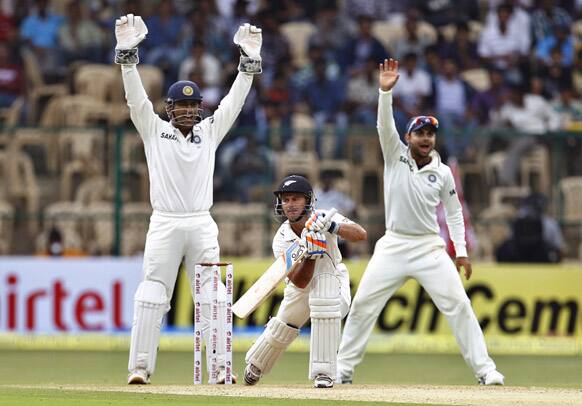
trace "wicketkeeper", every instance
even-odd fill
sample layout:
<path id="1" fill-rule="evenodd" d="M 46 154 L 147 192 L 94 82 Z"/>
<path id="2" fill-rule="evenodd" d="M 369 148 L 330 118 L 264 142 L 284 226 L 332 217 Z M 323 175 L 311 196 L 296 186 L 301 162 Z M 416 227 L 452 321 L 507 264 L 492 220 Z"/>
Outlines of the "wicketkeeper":
<path id="1" fill-rule="evenodd" d="M 121 66 L 123 81 L 131 118 L 144 144 L 150 182 L 150 198 L 153 211 L 146 240 L 143 265 L 144 279 L 138 287 L 134 300 L 134 312 L 128 368 L 130 384 L 145 384 L 150 382 L 150 376 L 154 373 L 161 326 L 164 314 L 168 311 L 179 267 L 183 259 L 194 293 L 194 271 L 196 262 L 219 262 L 218 229 L 209 212 L 212 205 L 215 152 L 240 112 L 251 86 L 255 74 L 261 73 L 261 56 L 262 35 L 260 28 L 247 24 L 240 27 L 234 37 L 234 42 L 241 50 L 239 72 L 229 92 L 212 116 L 202 120 L 201 113 L 202 94 L 196 83 L 188 81 L 175 82 L 169 89 L 165 105 L 170 122 L 164 121 L 156 114 L 141 82 L 137 67 L 139 61 L 137 45 L 145 38 L 148 31 L 141 17 L 128 14 L 117 19 L 115 30 L 117 45 L 115 49 L 115 62 Z M 206 342 L 206 347 L 210 348 L 209 322 L 210 318 L 210 272 L 202 275 L 202 297 L 196 298 L 202 305 L 202 329 Z M 217 360 L 224 366 L 225 323 L 219 321 Z M 219 287 L 219 316 L 225 316 L 225 289 L 222 282 Z M 225 373 L 223 367 L 218 373 L 218 383 L 224 383 Z"/>
<path id="2" fill-rule="evenodd" d="M 314 386 L 318 388 L 332 388 L 336 377 L 336 360 L 340 337 L 341 319 L 347 314 L 351 300 L 348 270 L 344 264 L 337 243 L 338 236 L 352 242 L 361 241 L 367 238 L 366 231 L 359 225 L 337 213 L 332 216 L 326 215 L 328 211 L 318 211 L 314 209 L 315 197 L 310 183 L 302 176 L 292 175 L 285 178 L 274 193 L 276 197 L 275 214 L 287 220 L 279 228 L 273 240 L 273 254 L 278 257 L 297 240 L 303 240 L 307 248 L 306 259 L 288 275 L 283 300 L 276 316 L 270 319 L 264 331 L 246 354 L 245 383 L 249 385 L 257 384 L 261 376 L 269 372 L 279 357 L 287 347 L 299 334 L 299 329 L 311 318 L 311 334 L 309 379 L 314 380 Z"/>

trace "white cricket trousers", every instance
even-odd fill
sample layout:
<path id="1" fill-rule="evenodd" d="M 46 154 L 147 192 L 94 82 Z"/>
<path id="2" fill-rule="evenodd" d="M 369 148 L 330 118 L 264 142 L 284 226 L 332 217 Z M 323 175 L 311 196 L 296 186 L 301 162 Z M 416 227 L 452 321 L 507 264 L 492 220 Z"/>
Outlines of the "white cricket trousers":
<path id="1" fill-rule="evenodd" d="M 154 210 L 151 218 L 145 246 L 143 268 L 144 280 L 157 281 L 165 286 L 167 297 L 171 299 L 181 262 L 184 257 L 185 267 L 191 287 L 192 296 L 194 299 L 194 279 L 196 263 L 205 262 L 218 262 L 220 255 L 218 241 L 218 228 L 209 212 L 200 212 L 183 214 L 167 213 Z M 202 304 L 202 322 L 201 328 L 207 347 L 210 348 L 210 336 L 209 332 L 211 275 L 209 267 L 202 275 L 201 282 L 201 297 L 196 299 Z M 219 283 L 218 292 L 218 301 L 220 306 L 224 306 L 226 298 L 226 291 L 223 283 Z M 224 338 L 225 323 L 219 323 L 219 340 Z M 218 363 L 223 363 L 224 352 L 219 344 Z M 167 311 L 171 308 L 168 302 Z"/>
<path id="2" fill-rule="evenodd" d="M 375 249 L 356 292 L 344 329 L 338 356 L 338 375 L 352 376 L 355 368 L 362 360 L 370 334 L 382 309 L 393 294 L 410 278 L 415 278 L 427 292 L 439 310 L 444 314 L 455 337 L 466 362 L 473 370 L 477 378 L 497 368 L 488 354 L 483 334 L 465 291 L 455 265 L 446 252 L 444 241 L 438 235 L 416 236 L 407 236 L 388 231 L 376 244 Z"/>

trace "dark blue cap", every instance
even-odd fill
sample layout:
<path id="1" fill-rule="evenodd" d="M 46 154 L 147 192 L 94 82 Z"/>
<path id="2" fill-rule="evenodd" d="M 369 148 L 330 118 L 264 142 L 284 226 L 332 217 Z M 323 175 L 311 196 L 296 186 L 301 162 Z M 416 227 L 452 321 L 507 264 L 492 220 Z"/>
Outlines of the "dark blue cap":
<path id="1" fill-rule="evenodd" d="M 202 96 L 199 88 L 197 84 L 191 81 L 183 81 L 185 80 L 176 82 L 170 86 L 167 97 L 167 101 L 192 100 L 200 102 L 202 101 Z"/>

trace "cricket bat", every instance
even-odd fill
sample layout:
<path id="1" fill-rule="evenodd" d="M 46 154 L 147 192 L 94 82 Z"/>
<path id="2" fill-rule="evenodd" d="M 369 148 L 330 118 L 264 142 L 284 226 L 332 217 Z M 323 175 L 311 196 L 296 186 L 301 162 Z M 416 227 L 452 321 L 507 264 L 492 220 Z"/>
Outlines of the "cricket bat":
<path id="1" fill-rule="evenodd" d="M 239 299 L 232 307 L 233 313 L 238 317 L 244 319 L 264 302 L 272 293 L 277 287 L 281 281 L 301 263 L 307 252 L 307 248 L 301 240 L 297 240 L 287 250 L 283 252 L 271 266 L 261 276 Z M 331 209 L 328 215 L 332 216 L 336 213 L 336 209 Z"/>
<path id="2" fill-rule="evenodd" d="M 232 307 L 233 313 L 240 318 L 245 318 L 264 302 L 271 294 L 285 277 L 298 266 L 308 251 L 302 241 L 295 241 L 288 249 L 279 256 L 276 260 L 261 276 L 239 299 Z"/>

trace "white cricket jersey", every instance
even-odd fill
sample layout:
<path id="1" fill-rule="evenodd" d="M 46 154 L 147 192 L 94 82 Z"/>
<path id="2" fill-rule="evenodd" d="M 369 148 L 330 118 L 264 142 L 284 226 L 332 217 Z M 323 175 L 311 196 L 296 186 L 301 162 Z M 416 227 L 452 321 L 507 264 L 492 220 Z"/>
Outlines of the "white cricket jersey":
<path id="1" fill-rule="evenodd" d="M 279 257 L 294 241 L 302 239 L 294 232 L 288 220 L 286 220 L 279 228 L 273 239 L 272 247 L 275 258 Z M 327 250 L 335 266 L 336 266 L 342 262 L 342 256 L 338 246 L 338 236 L 328 232 L 324 232 L 327 240 Z M 354 224 L 351 220 L 338 213 L 336 213 L 332 218 L 332 220 L 339 224 L 344 223 L 349 223 Z M 328 213 L 328 210 L 319 210 L 317 212 Z M 328 261 L 323 263 L 329 263 Z"/>
<path id="2" fill-rule="evenodd" d="M 122 65 L 122 74 L 126 97 L 132 120 L 143 141 L 150 180 L 150 201 L 153 209 L 162 212 L 185 214 L 210 210 L 213 202 L 213 179 L 216 149 L 233 124 L 241 110 L 252 83 L 253 75 L 241 73 L 238 74 L 228 95 L 224 97 L 214 114 L 193 127 L 191 133 L 186 137 L 169 122 L 163 120 L 156 114 L 143 86 L 136 65 Z"/>
<path id="3" fill-rule="evenodd" d="M 435 151 L 431 152 L 432 161 L 419 170 L 417 164 L 410 154 L 409 148 L 401 142 L 394 121 L 392 109 L 392 95 L 390 91 L 386 92 L 379 90 L 378 120 L 377 125 L 381 146 L 385 162 L 384 169 L 384 185 L 385 217 L 387 230 L 406 235 L 421 235 L 439 234 L 439 227 L 435 210 L 442 200 L 445 209 L 447 226 L 458 257 L 467 256 L 464 223 L 462 208 L 457 195 L 454 181 L 450 168 L 441 161 L 439 154 Z"/>

